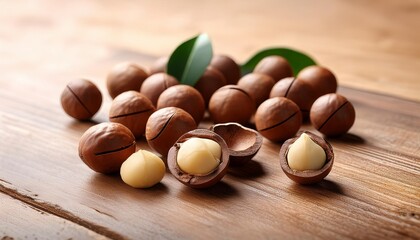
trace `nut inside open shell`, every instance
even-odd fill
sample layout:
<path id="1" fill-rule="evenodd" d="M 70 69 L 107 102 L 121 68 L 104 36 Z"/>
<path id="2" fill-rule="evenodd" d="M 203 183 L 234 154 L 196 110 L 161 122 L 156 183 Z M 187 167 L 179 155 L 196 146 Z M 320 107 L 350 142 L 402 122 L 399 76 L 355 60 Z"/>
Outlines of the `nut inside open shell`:
<path id="1" fill-rule="evenodd" d="M 210 127 L 210 130 L 216 133 L 222 137 L 225 141 L 228 147 L 230 158 L 230 166 L 239 166 L 244 164 L 253 158 L 257 153 L 261 147 L 263 142 L 263 138 L 260 133 L 259 133 L 253 129 L 245 127 L 237 123 L 231 122 L 229 123 L 217 124 Z"/>
<path id="2" fill-rule="evenodd" d="M 170 171 L 179 181 L 188 186 L 194 188 L 206 188 L 211 186 L 215 184 L 221 180 L 227 172 L 229 163 L 229 152 L 228 147 L 226 143 L 223 138 L 216 133 L 212 131 L 204 129 L 197 129 L 186 133 L 180 137 L 174 145 L 170 148 L 167 159 L 168 167 Z M 220 145 L 221 149 L 221 157 L 219 165 L 211 172 L 205 175 L 191 174 L 182 171 L 177 162 L 178 152 L 183 142 L 184 142 L 191 138 L 204 138 L 212 140 L 216 142 Z"/>
<path id="3" fill-rule="evenodd" d="M 317 183 L 323 180 L 329 173 L 331 171 L 334 160 L 334 155 L 332 146 L 324 139 L 308 131 L 298 133 L 298 137 L 291 138 L 284 142 L 280 150 L 280 164 L 284 173 L 292 180 L 300 184 L 312 184 Z M 324 165 L 321 169 L 315 170 L 308 170 L 300 171 L 291 169 L 288 163 L 287 157 L 288 151 L 290 147 L 299 137 L 302 133 L 306 133 L 314 142 L 323 148 L 326 154 L 326 161 Z"/>

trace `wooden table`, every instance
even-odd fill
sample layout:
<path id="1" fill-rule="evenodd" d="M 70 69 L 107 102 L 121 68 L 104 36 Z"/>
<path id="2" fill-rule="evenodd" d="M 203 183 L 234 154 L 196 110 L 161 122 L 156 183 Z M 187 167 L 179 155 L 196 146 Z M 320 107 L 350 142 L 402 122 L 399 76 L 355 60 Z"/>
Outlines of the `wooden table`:
<path id="1" fill-rule="evenodd" d="M 420 40 L 420 3 L 416 1 L 253 1 L 86 1 L 0 1 L 0 239 L 108 239 L 261 239 L 304 238 L 420 239 Z M 218 185 L 206 190 L 193 190 L 182 185 L 168 172 L 161 183 L 151 189 L 139 190 L 125 185 L 118 176 L 96 174 L 86 167 L 78 157 L 77 148 L 79 137 L 94 123 L 73 121 L 60 108 L 59 97 L 68 80 L 81 77 L 92 79 L 101 89 L 105 97 L 101 110 L 93 119 L 97 122 L 106 121 L 111 100 L 105 89 L 105 76 L 112 65 L 122 61 L 134 61 L 146 67 L 158 56 L 168 55 L 180 42 L 200 32 L 207 32 L 211 36 L 215 52 L 228 54 L 241 62 L 260 49 L 270 46 L 283 46 L 295 48 L 310 54 L 321 64 L 333 69 L 339 80 L 339 92 L 353 102 L 357 115 L 356 123 L 346 136 L 329 140 L 334 147 L 336 158 L 332 172 L 322 183 L 312 186 L 300 186 L 290 181 L 281 170 L 277 154 L 281 145 L 264 140 L 264 146 L 249 165 L 231 171 Z M 139 140 L 138 148 L 149 148 L 144 140 Z"/>

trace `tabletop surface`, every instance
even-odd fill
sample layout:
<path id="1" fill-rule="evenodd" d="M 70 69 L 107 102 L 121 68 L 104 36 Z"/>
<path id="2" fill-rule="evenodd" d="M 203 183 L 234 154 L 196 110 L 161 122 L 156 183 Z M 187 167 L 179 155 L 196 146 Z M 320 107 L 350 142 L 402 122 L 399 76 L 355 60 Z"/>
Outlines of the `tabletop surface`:
<path id="1" fill-rule="evenodd" d="M 43 1 L 0 1 L 0 157 L 0 239 L 137 239 L 141 238 L 184 239 L 235 238 L 254 239 L 301 238 L 420 239 L 420 45 L 420 2 L 416 1 L 292 1 L 88 1 Z M 133 61 L 147 69 L 158 56 L 168 56 L 179 43 L 201 32 L 207 32 L 211 38 L 215 53 L 228 54 L 241 63 L 261 49 L 274 46 L 298 49 L 314 57 L 318 63 L 331 69 L 336 75 L 340 86 L 338 91 L 352 102 L 356 110 L 356 121 L 349 133 L 341 137 L 328 139 L 334 148 L 335 162 L 331 173 L 319 184 L 308 186 L 295 185 L 281 170 L 278 155 L 281 145 L 265 139 L 261 149 L 251 162 L 241 168 L 231 168 L 221 182 L 209 189 L 195 190 L 182 185 L 168 171 L 161 183 L 149 189 L 134 189 L 124 184 L 118 175 L 105 175 L 94 173 L 79 159 L 77 149 L 79 139 L 85 130 L 96 123 L 107 121 L 111 100 L 105 88 L 105 78 L 112 66 L 123 61 Z M 77 122 L 63 112 L 59 102 L 61 92 L 70 80 L 81 77 L 90 79 L 97 84 L 104 96 L 104 103 L 92 122 Z M 144 139 L 138 139 L 137 149 L 150 149 Z M 307 123 L 302 128 L 317 132 Z M 211 124 L 207 119 L 200 127 L 207 127 Z"/>

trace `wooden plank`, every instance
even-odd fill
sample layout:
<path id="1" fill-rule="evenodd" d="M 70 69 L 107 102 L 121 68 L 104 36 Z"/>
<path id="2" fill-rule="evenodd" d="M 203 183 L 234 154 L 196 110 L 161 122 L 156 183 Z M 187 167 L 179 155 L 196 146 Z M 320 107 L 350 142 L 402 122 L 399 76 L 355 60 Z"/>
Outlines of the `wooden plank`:
<path id="1" fill-rule="evenodd" d="M 19 200 L 13 198 L 7 195 L 0 194 L 0 211 L 1 215 L 0 222 L 0 239 L 4 240 L 23 239 L 109 239 L 92 231 L 70 221 L 61 218 L 41 210 L 34 206 L 25 204 Z"/>
<path id="2" fill-rule="evenodd" d="M 308 53 L 317 59 L 319 63 L 332 69 L 343 86 L 369 90 L 406 98 L 420 100 L 420 83 L 418 76 L 420 49 L 420 32 L 415 30 L 420 28 L 420 4 L 418 0 L 369 2 L 365 1 L 341 1 L 327 0 L 320 3 L 308 0 L 290 1 L 265 0 L 261 1 L 227 1 L 217 0 L 205 3 L 185 0 L 180 2 L 154 1 L 89 1 L 77 0 L 66 4 L 45 0 L 30 3 L 15 1 L 1 3 L 0 16 L 0 51 L 2 55 L 0 67 L 7 75 L 14 72 L 22 75 L 22 67 L 30 72 L 64 70 L 68 68 L 77 69 L 96 59 L 92 56 L 105 53 L 109 50 L 101 47 L 121 48 L 158 56 L 170 54 L 179 43 L 199 32 L 208 32 L 213 41 L 215 52 L 229 54 L 240 62 L 244 61 L 258 50 L 271 46 L 285 46 L 295 48 Z"/>
<path id="3" fill-rule="evenodd" d="M 40 228 L 45 221 L 72 225 L 69 235 L 75 238 L 97 233 L 96 237 L 120 238 L 181 238 L 194 239 L 223 238 L 388 238 L 420 238 L 420 102 L 343 87 L 338 90 L 354 103 L 357 113 L 357 120 L 349 135 L 330 141 L 335 149 L 336 161 L 331 174 L 320 184 L 310 187 L 297 186 L 282 173 L 277 155 L 281 145 L 267 141 L 251 163 L 243 168 L 230 171 L 221 184 L 207 190 L 192 190 L 180 184 L 168 172 L 159 186 L 145 190 L 136 190 L 125 185 L 119 177 L 95 174 L 82 163 L 77 154 L 77 143 L 81 135 L 93 122 L 77 123 L 64 114 L 60 107 L 59 96 L 66 83 L 76 77 L 89 77 L 102 89 L 105 101 L 94 122 L 106 121 L 111 100 L 105 90 L 105 76 L 110 67 L 119 61 L 135 61 L 147 67 L 156 56 L 169 54 L 178 43 L 200 31 L 206 31 L 212 37 L 216 52 L 229 54 L 242 61 L 257 50 L 272 45 L 290 46 L 310 53 L 336 73 L 342 86 L 349 86 L 420 101 L 418 75 L 420 51 L 418 45 L 420 34 L 412 29 L 419 29 L 420 4 L 414 0 L 399 2 L 388 0 L 377 3 L 362 1 L 345 2 L 331 1 L 316 3 L 309 1 L 283 2 L 279 1 L 253 2 L 234 1 L 227 3 L 215 0 L 211 3 L 193 2 L 171 3 L 156 1 L 124 2 L 75 0 L 68 6 L 53 1 L 0 3 L 0 182 L 0 191 L 20 201 L 11 200 L 0 193 L 2 218 L 16 207 L 25 218 L 38 219 L 38 214 L 25 210 L 28 205 L 43 213 L 41 219 L 20 235 L 15 235 L 17 228 L 8 227 L 16 223 L 25 224 L 19 219 L 1 221 L 0 230 L 7 226 L 6 236 L 53 236 L 56 232 Z M 143 139 L 137 147 L 149 149 Z"/>
<path id="4" fill-rule="evenodd" d="M 179 183 L 168 172 L 159 186 L 145 190 L 137 190 L 125 185 L 118 176 L 96 175 L 79 160 L 77 153 L 78 140 L 84 130 L 93 124 L 88 122 L 81 123 L 72 120 L 63 113 L 59 105 L 58 84 L 47 79 L 28 84 L 32 92 L 18 86 L 0 90 L 2 102 L 0 110 L 0 131 L 4 144 L 0 146 L 0 183 L 5 193 L 15 192 L 22 196 L 34 196 L 32 201 L 40 206 L 46 203 L 56 208 L 81 220 L 77 223 L 94 231 L 99 230 L 86 223 L 94 223 L 118 236 L 133 238 L 143 237 L 204 239 L 217 237 L 236 238 L 246 236 L 252 238 L 290 237 L 343 238 L 418 238 L 420 223 L 419 139 L 420 115 L 420 104 L 396 98 L 345 88 L 338 90 L 354 103 L 357 113 L 357 120 L 349 135 L 342 138 L 330 140 L 335 150 L 336 160 L 333 170 L 323 183 L 310 187 L 295 185 L 282 172 L 277 159 L 280 145 L 266 141 L 252 163 L 244 168 L 233 171 L 218 185 L 208 190 L 192 190 Z M 105 97 L 106 103 L 95 121 L 106 120 L 110 99 Z M 16 97 L 17 92 L 27 93 L 31 97 Z M 137 147 L 149 149 L 143 139 Z"/>

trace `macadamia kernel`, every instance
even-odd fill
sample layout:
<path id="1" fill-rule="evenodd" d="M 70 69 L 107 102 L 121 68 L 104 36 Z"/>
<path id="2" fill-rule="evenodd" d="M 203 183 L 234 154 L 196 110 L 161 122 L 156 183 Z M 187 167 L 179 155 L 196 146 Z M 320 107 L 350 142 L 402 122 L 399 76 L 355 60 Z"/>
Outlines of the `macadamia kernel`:
<path id="1" fill-rule="evenodd" d="M 309 170 L 316 170 L 321 169 L 324 165 L 326 161 L 326 154 L 323 148 L 312 140 L 306 133 L 302 133 L 301 135 L 290 147 L 287 154 L 287 158 L 288 164 L 291 169 L 300 171 Z"/>
<path id="2" fill-rule="evenodd" d="M 152 186 L 158 183 L 163 179 L 165 172 L 165 165 L 163 161 L 159 157 L 152 153 L 148 151 L 144 150 L 140 150 L 131 155 L 122 165 L 120 171 L 121 177 L 124 182 L 129 185 L 136 188 L 147 188 Z"/>
<path id="3" fill-rule="evenodd" d="M 177 156 L 177 163 L 181 170 L 187 173 L 192 174 L 207 174 L 212 172 L 219 165 L 221 156 L 221 148 L 219 144 L 213 140 L 201 138 L 192 138 L 182 143 Z"/>

